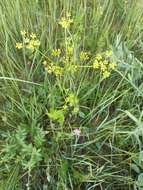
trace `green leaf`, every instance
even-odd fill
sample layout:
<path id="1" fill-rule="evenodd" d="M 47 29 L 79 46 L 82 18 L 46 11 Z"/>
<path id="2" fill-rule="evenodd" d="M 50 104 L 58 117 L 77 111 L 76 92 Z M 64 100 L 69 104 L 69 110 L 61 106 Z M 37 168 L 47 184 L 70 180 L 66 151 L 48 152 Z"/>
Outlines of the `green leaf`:
<path id="1" fill-rule="evenodd" d="M 79 115 L 81 118 L 85 118 L 86 114 L 85 116 L 85 113 L 80 111 L 79 114 Z"/>
<path id="2" fill-rule="evenodd" d="M 60 165 L 59 171 L 60 177 L 64 180 L 66 180 L 67 176 L 68 168 L 69 168 L 68 161 L 66 160 L 61 160 Z"/>
<path id="3" fill-rule="evenodd" d="M 139 187 L 143 187 L 143 173 L 142 173 L 140 174 L 139 174 L 137 182 L 137 184 Z"/>

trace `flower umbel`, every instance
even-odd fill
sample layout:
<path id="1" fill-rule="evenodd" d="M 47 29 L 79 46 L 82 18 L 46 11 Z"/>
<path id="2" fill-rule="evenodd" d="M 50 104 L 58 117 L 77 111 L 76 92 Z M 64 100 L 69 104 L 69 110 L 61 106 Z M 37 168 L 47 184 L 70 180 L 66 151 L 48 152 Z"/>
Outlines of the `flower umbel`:
<path id="1" fill-rule="evenodd" d="M 105 53 L 106 56 L 109 57 L 113 55 L 113 54 L 112 50 L 107 50 Z"/>
<path id="2" fill-rule="evenodd" d="M 94 69 L 98 69 L 100 66 L 99 62 L 97 61 L 99 60 L 95 60 L 93 63 L 93 67 Z"/>
<path id="3" fill-rule="evenodd" d="M 113 62 L 109 64 L 109 68 L 113 70 L 115 70 L 115 69 L 117 66 L 117 64 Z"/>
<path id="4" fill-rule="evenodd" d="M 79 112 L 79 108 L 78 107 L 74 107 L 73 112 L 74 113 L 78 113 Z"/>
<path id="5" fill-rule="evenodd" d="M 63 68 L 59 66 L 55 65 L 54 64 L 54 63 L 47 64 L 46 60 L 45 62 L 44 60 L 43 65 L 45 66 L 45 70 L 50 74 L 52 74 L 52 73 L 56 75 L 57 76 L 61 76 L 63 73 Z"/>
<path id="6" fill-rule="evenodd" d="M 103 77 L 104 79 L 109 77 L 110 76 L 110 72 L 106 70 L 103 72 Z"/>
<path id="7" fill-rule="evenodd" d="M 24 31 L 20 31 L 20 32 L 23 37 L 25 37 L 27 33 L 24 29 Z"/>
<path id="8" fill-rule="evenodd" d="M 71 23 L 73 23 L 73 19 L 70 19 L 70 16 L 66 17 L 62 17 L 59 23 L 62 27 L 63 28 L 67 29 L 68 28 L 70 27 Z"/>
<path id="9" fill-rule="evenodd" d="M 59 49 L 53 49 L 52 51 L 52 55 L 55 57 L 59 57 L 61 53 L 61 50 Z"/>
<path id="10" fill-rule="evenodd" d="M 66 98 L 65 100 L 66 104 L 70 104 L 68 105 L 73 106 L 75 107 L 78 103 L 78 100 L 75 94 L 74 93 L 70 93 Z"/>
<path id="11" fill-rule="evenodd" d="M 89 53 L 84 51 L 81 51 L 80 54 L 80 59 L 81 61 L 85 61 L 89 59 Z"/>
<path id="12" fill-rule="evenodd" d="M 40 42 L 37 38 L 35 33 L 28 34 L 26 31 L 21 31 L 20 33 L 22 37 L 22 41 L 23 39 L 22 43 L 16 43 L 16 47 L 17 49 L 26 48 L 32 50 L 32 51 L 36 49 L 40 46 Z"/>
<path id="13" fill-rule="evenodd" d="M 112 58 L 113 52 L 111 50 L 107 50 L 109 51 L 106 51 L 102 53 L 98 53 L 95 57 L 92 67 L 94 68 L 92 69 L 100 70 L 103 78 L 105 79 L 109 77 L 111 73 L 111 71 L 116 69 L 117 65 L 115 62 L 114 63 Z"/>

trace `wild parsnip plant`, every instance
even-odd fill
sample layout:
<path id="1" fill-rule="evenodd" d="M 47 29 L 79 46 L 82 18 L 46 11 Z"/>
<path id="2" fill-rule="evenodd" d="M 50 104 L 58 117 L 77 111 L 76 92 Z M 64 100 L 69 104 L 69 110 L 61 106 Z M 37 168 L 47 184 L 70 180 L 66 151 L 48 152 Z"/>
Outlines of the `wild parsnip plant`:
<path id="1" fill-rule="evenodd" d="M 116 190 L 143 190 L 143 87 L 142 83 L 143 77 L 143 51 L 142 34 L 143 18 L 141 5 L 142 1 L 122 0 L 8 0 L 0 0 L 0 111 L 0 190 Z"/>

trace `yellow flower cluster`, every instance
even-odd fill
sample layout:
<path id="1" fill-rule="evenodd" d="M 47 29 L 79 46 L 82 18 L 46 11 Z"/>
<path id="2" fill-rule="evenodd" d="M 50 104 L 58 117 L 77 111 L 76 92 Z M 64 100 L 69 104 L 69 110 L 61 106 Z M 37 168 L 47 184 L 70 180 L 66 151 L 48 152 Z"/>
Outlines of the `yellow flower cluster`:
<path id="1" fill-rule="evenodd" d="M 55 57 L 59 57 L 61 53 L 61 50 L 59 49 L 53 49 L 52 51 L 52 55 Z"/>
<path id="2" fill-rule="evenodd" d="M 110 61 L 110 57 L 112 56 L 112 51 L 106 51 L 105 53 L 101 54 L 97 54 L 93 63 L 93 68 L 95 69 L 99 69 L 101 71 L 103 78 L 108 78 L 110 75 L 112 70 L 116 70 L 115 69 L 117 66 L 118 65 L 114 62 Z"/>
<path id="3" fill-rule="evenodd" d="M 65 56 L 65 54 L 62 58 L 62 63 L 63 61 L 64 65 L 68 64 L 70 61 L 70 57 L 69 56 Z"/>
<path id="4" fill-rule="evenodd" d="M 67 64 L 66 71 L 68 72 L 75 73 L 77 71 L 78 67 L 76 64 L 69 64 L 68 66 Z"/>
<path id="5" fill-rule="evenodd" d="M 107 57 L 111 57 L 113 54 L 114 53 L 110 50 L 106 50 L 108 51 L 105 51 L 105 56 Z"/>
<path id="6" fill-rule="evenodd" d="M 81 61 L 85 61 L 89 59 L 89 53 L 84 51 L 81 51 L 80 54 L 80 59 Z"/>
<path id="7" fill-rule="evenodd" d="M 70 27 L 71 23 L 73 23 L 73 19 L 69 18 L 72 16 L 69 14 L 65 17 L 62 17 L 60 21 L 59 20 L 59 24 L 63 27 L 62 28 L 66 29 Z"/>
<path id="8" fill-rule="evenodd" d="M 63 76 L 63 75 L 68 73 L 73 74 L 78 71 L 79 68 L 92 68 L 99 71 L 104 79 L 109 77 L 111 73 L 111 71 L 116 69 L 117 65 L 116 63 L 112 61 L 112 51 L 104 51 L 106 52 L 96 54 L 95 58 L 92 65 L 88 64 L 85 65 L 81 64 L 75 60 L 73 56 L 74 50 L 73 46 L 69 43 L 68 46 L 64 47 L 64 48 L 61 52 L 61 49 L 53 49 L 51 53 L 52 56 L 54 57 L 58 57 L 59 59 L 54 60 L 48 61 L 48 65 L 46 61 L 44 61 L 45 70 L 50 74 L 54 74 L 57 76 Z M 78 56 L 80 60 L 81 61 L 85 61 L 90 59 L 89 55 L 90 55 L 89 53 L 85 51 L 81 51 Z"/>
<path id="9" fill-rule="evenodd" d="M 70 93 L 65 99 L 65 103 L 63 107 L 64 110 L 67 110 L 68 107 L 71 107 L 72 108 L 72 112 L 75 113 L 79 112 L 79 108 L 78 103 L 79 102 L 77 97 L 74 93 Z"/>
<path id="10" fill-rule="evenodd" d="M 66 51 L 67 56 L 71 56 L 73 54 L 73 50 L 74 48 L 70 46 L 67 46 Z"/>
<path id="11" fill-rule="evenodd" d="M 23 40 L 23 42 L 17 42 L 16 44 L 16 48 L 19 49 L 25 48 L 33 50 L 37 49 L 40 45 L 40 41 L 37 39 L 36 34 L 33 33 L 29 34 L 25 31 L 22 31 L 20 32 Z"/>
<path id="12" fill-rule="evenodd" d="M 40 41 L 35 39 L 30 40 L 29 42 L 26 46 L 27 49 L 31 49 L 32 50 L 37 49 L 40 45 Z"/>
<path id="13" fill-rule="evenodd" d="M 53 63 L 48 64 L 45 60 L 43 63 L 44 67 L 45 65 L 45 70 L 50 74 L 55 74 L 57 76 L 61 76 L 63 73 L 63 68 L 57 65 L 56 65 Z"/>
<path id="14" fill-rule="evenodd" d="M 49 64 L 45 61 L 44 60 L 43 64 L 45 68 L 46 71 L 50 74 L 55 74 L 56 76 L 60 76 L 64 74 L 64 72 L 68 73 L 66 72 L 75 73 L 77 71 L 78 67 L 76 64 L 71 64 L 63 66 L 60 65 L 55 63 L 51 63 Z"/>
<path id="15" fill-rule="evenodd" d="M 69 39 L 68 42 L 67 46 L 62 49 L 62 50 L 58 48 L 52 50 L 51 53 L 51 57 L 52 55 L 51 59 L 50 64 L 47 64 L 47 63 L 45 60 L 43 64 L 45 65 L 45 70 L 50 74 L 55 74 L 56 76 L 60 76 L 64 74 L 69 73 L 73 74 L 77 71 L 78 67 L 73 58 L 73 53 L 74 47 L 73 49 L 72 43 L 71 45 Z M 59 59 L 54 59 L 53 61 L 53 57 Z"/>

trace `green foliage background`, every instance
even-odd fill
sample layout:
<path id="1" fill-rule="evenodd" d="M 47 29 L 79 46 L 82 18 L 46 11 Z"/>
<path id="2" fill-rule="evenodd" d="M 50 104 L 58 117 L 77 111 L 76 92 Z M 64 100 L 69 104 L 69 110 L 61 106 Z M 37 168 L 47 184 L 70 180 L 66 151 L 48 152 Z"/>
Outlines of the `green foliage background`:
<path id="1" fill-rule="evenodd" d="M 143 77 L 143 66 L 142 62 L 143 58 L 143 19 L 142 14 L 141 1 L 130 0 L 126 1 L 122 0 L 0 0 L 0 100 L 0 190 L 95 190 L 112 190 L 116 189 L 123 190 L 143 189 L 143 109 L 143 87 L 142 83 Z M 112 49 L 118 66 L 117 70 L 111 74 L 110 78 L 101 81 L 100 75 L 89 70 L 82 70 L 76 75 L 66 75 L 61 80 L 57 80 L 45 73 L 42 63 L 45 56 L 49 56 L 51 50 L 60 46 L 64 39 L 64 34 L 63 30 L 58 23 L 60 19 L 67 12 L 71 13 L 74 22 L 73 22 L 70 33 L 74 41 L 75 51 L 79 52 L 82 49 L 88 51 L 93 55 L 108 49 Z M 28 56 L 24 50 L 20 51 L 15 48 L 15 43 L 21 40 L 20 30 L 24 30 L 36 33 L 40 41 L 40 54 L 36 51 L 32 56 Z M 59 109 L 63 103 L 64 93 L 67 88 L 78 96 L 80 111 L 77 115 L 64 115 Z M 81 136 L 77 137 L 72 134 L 75 128 L 81 128 Z M 50 108 L 55 109 L 49 113 Z"/>

